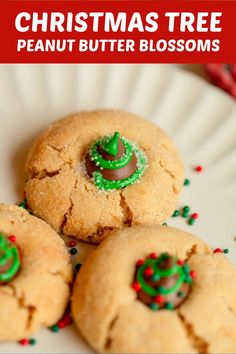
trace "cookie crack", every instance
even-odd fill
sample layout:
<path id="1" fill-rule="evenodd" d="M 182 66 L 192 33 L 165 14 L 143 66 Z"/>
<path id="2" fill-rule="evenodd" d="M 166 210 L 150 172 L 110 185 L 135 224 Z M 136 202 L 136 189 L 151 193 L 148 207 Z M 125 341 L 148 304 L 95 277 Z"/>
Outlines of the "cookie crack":
<path id="1" fill-rule="evenodd" d="M 172 185 L 172 189 L 175 194 L 179 193 L 178 192 L 176 188 L 174 183 L 175 179 L 175 177 L 173 173 L 165 167 L 162 161 L 163 160 L 159 160 L 159 164 L 163 171 L 170 176 L 173 181 Z"/>
<path id="2" fill-rule="evenodd" d="M 70 146 L 75 145 L 77 144 L 79 139 L 80 139 L 80 136 L 77 136 L 73 141 L 64 143 L 62 147 L 58 147 L 49 143 L 46 143 L 45 141 L 45 145 L 60 153 L 66 149 L 72 147 Z"/>
<path id="3" fill-rule="evenodd" d="M 25 294 L 22 292 L 21 296 L 18 296 L 17 293 L 15 286 L 11 284 L 8 284 L 8 286 L 12 289 L 13 293 L 13 295 L 8 295 L 14 297 L 18 303 L 18 306 L 26 310 L 28 315 L 27 316 L 26 324 L 25 326 L 26 330 L 30 330 L 34 319 L 34 316 L 36 312 L 36 306 L 32 305 L 27 305 L 26 302 L 25 298 Z"/>
<path id="4" fill-rule="evenodd" d="M 58 148 L 48 143 L 44 145 L 46 145 L 46 146 L 59 153 L 64 150 L 64 146 L 63 148 Z"/>
<path id="5" fill-rule="evenodd" d="M 192 256 L 197 255 L 199 254 L 198 249 L 198 244 L 193 244 L 189 250 L 187 250 L 185 258 L 185 262 L 189 262 Z M 207 255 L 212 254 L 212 251 L 206 246 L 205 245 L 204 251 L 202 253 Z"/>
<path id="6" fill-rule="evenodd" d="M 65 163 L 61 165 L 67 164 L 70 165 L 71 168 L 75 167 L 73 165 L 73 161 L 70 159 L 66 159 L 66 158 L 62 156 L 62 152 L 66 150 L 65 149 L 69 148 L 69 147 L 74 144 L 73 143 L 69 144 L 66 144 L 61 148 L 56 147 L 47 143 L 46 146 L 50 148 L 56 152 L 57 152 L 58 156 L 59 159 L 63 162 Z"/>
<path id="7" fill-rule="evenodd" d="M 85 191 L 89 193 L 90 191 L 87 185 L 84 183 L 84 187 Z"/>
<path id="8" fill-rule="evenodd" d="M 63 233 L 65 228 L 68 221 L 68 220 L 72 214 L 73 208 L 74 208 L 74 204 L 72 198 L 72 196 L 77 186 L 78 182 L 78 181 L 76 178 L 74 185 L 70 194 L 69 200 L 70 202 L 70 206 L 64 215 L 63 215 L 61 224 L 60 229 L 61 233 Z"/>
<path id="9" fill-rule="evenodd" d="M 109 350 L 111 348 L 113 340 L 111 336 L 112 329 L 114 328 L 115 324 L 117 321 L 119 317 L 117 313 L 112 319 L 110 322 L 109 327 L 108 325 L 107 335 L 105 341 L 104 348 L 105 350 Z"/>
<path id="10" fill-rule="evenodd" d="M 208 352 L 209 347 L 209 343 L 195 333 L 194 328 L 186 319 L 180 312 L 177 312 L 179 318 L 181 322 L 183 327 L 185 330 L 190 342 L 192 347 L 200 354 L 207 354 Z"/>
<path id="11" fill-rule="evenodd" d="M 31 175 L 31 179 L 34 179 L 41 180 L 45 178 L 52 178 L 60 173 L 62 168 L 65 164 L 61 167 L 61 168 L 52 172 L 50 172 L 45 169 L 41 170 L 42 171 L 35 173 L 37 172 L 32 173 Z"/>
<path id="12" fill-rule="evenodd" d="M 64 151 L 65 148 L 56 148 L 56 147 L 49 144 L 44 144 L 48 147 L 57 152 L 58 158 L 59 160 L 60 158 L 60 166 L 57 170 L 49 172 L 46 168 L 39 170 L 39 171 L 34 169 L 34 167 L 32 167 L 29 171 L 30 178 L 33 179 L 33 178 L 42 179 L 46 177 L 53 177 L 58 174 L 59 174 L 62 168 L 68 165 L 71 169 L 75 168 L 73 166 L 73 162 L 64 158 L 61 156 L 61 152 Z M 65 146 L 68 147 L 69 145 Z"/>
<path id="13" fill-rule="evenodd" d="M 120 206 L 122 210 L 124 217 L 123 225 L 127 227 L 131 227 L 132 225 L 133 217 L 133 213 L 128 204 L 124 195 L 121 190 L 120 195 Z"/>
<path id="14" fill-rule="evenodd" d="M 197 249 L 197 244 L 194 244 L 186 253 L 185 261 L 188 262 L 191 258 L 192 256 L 198 254 Z"/>
<path id="15" fill-rule="evenodd" d="M 105 238 L 107 233 L 109 233 L 115 229 L 117 228 L 113 226 L 102 226 L 98 224 L 97 226 L 97 230 L 93 233 L 89 235 L 87 235 L 87 240 L 77 237 L 83 242 L 88 243 L 99 244 L 101 240 Z M 60 232 L 66 234 L 65 230 L 68 220 L 72 214 L 73 209 L 75 205 L 74 204 L 72 198 L 73 193 L 77 187 L 78 181 L 78 179 L 76 179 L 75 184 L 70 195 L 70 206 L 69 208 L 63 216 L 60 228 Z M 82 185 L 87 193 L 95 193 L 94 191 L 89 189 L 87 185 L 85 183 Z"/>
<path id="16" fill-rule="evenodd" d="M 71 280 L 67 279 L 69 280 L 66 279 L 64 274 L 61 271 L 57 270 L 59 271 L 54 271 L 54 272 L 50 270 L 48 270 L 48 273 L 53 276 L 56 277 L 60 277 L 60 279 L 64 282 L 66 286 L 71 286 Z"/>
<path id="17" fill-rule="evenodd" d="M 175 177 L 173 173 L 165 167 L 161 159 L 159 162 L 159 164 L 166 173 L 169 174 L 172 179 L 175 179 Z"/>
<path id="18" fill-rule="evenodd" d="M 72 214 L 72 211 L 74 207 L 74 204 L 71 198 L 69 198 L 70 202 L 70 206 L 66 213 L 63 215 L 63 219 L 61 224 L 60 231 L 63 233 L 69 218 Z"/>

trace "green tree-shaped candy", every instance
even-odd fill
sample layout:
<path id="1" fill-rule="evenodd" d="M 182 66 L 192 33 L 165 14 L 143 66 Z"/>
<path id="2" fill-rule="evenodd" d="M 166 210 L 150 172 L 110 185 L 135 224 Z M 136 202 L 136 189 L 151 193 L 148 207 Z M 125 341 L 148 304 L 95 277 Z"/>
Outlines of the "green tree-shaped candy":
<path id="1" fill-rule="evenodd" d="M 118 154 L 119 140 L 120 135 L 119 132 L 115 132 L 113 136 L 108 138 L 108 139 L 103 141 L 102 144 L 103 149 L 109 154 L 113 156 L 116 156 Z"/>

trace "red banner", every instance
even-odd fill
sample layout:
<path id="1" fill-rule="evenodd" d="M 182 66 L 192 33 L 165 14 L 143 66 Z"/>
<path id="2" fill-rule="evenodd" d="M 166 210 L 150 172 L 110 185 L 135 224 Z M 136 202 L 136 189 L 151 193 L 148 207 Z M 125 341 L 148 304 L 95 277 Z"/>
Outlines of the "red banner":
<path id="1" fill-rule="evenodd" d="M 171 1 L 164 0 L 152 1 L 15 1 L 0 1 L 0 63 L 7 63 L 123 63 L 156 63 L 160 62 L 171 63 L 207 63 L 236 62 L 235 42 L 233 37 L 236 27 L 235 23 L 236 1 L 198 1 L 192 0 Z"/>

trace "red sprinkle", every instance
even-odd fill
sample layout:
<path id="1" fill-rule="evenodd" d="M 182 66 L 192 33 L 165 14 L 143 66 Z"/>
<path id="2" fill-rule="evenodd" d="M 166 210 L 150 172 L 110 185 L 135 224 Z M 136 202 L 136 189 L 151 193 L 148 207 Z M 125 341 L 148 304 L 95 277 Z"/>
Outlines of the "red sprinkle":
<path id="1" fill-rule="evenodd" d="M 29 344 L 29 340 L 25 338 L 25 339 L 20 340 L 19 343 L 19 344 L 23 346 L 27 346 Z"/>
<path id="2" fill-rule="evenodd" d="M 150 277 L 153 275 L 153 269 L 151 267 L 147 267 L 144 272 L 145 276 Z"/>
<path id="3" fill-rule="evenodd" d="M 199 165 L 195 167 L 195 170 L 198 172 L 202 172 L 203 171 L 203 167 L 200 165 Z"/>
<path id="4" fill-rule="evenodd" d="M 62 329 L 66 326 L 65 322 L 62 320 L 60 320 L 57 325 L 58 325 L 59 328 Z"/>
<path id="5" fill-rule="evenodd" d="M 190 270 L 190 275 L 192 279 L 196 277 L 196 272 L 192 270 L 191 272 Z"/>
<path id="6" fill-rule="evenodd" d="M 136 266 L 139 267 L 143 265 L 144 264 L 144 260 L 142 259 L 141 259 L 137 261 Z"/>
<path id="7" fill-rule="evenodd" d="M 134 282 L 132 285 L 132 288 L 137 292 L 139 292 L 141 290 L 141 286 L 138 282 Z"/>
<path id="8" fill-rule="evenodd" d="M 223 252 L 221 248 L 216 248 L 214 251 L 214 253 L 222 253 Z"/>
<path id="9" fill-rule="evenodd" d="M 75 240 L 70 240 L 68 244 L 70 248 L 71 247 L 75 247 L 77 243 Z"/>
<path id="10" fill-rule="evenodd" d="M 181 267 L 184 263 L 184 261 L 180 259 L 177 261 L 178 266 L 179 264 Z"/>
<path id="11" fill-rule="evenodd" d="M 194 219 L 196 219 L 200 216 L 199 215 L 198 213 L 194 213 L 190 216 Z"/>
<path id="12" fill-rule="evenodd" d="M 15 243 L 16 241 L 16 236 L 12 235 L 11 234 L 8 238 L 11 243 Z"/>
<path id="13" fill-rule="evenodd" d="M 157 258 L 157 254 L 153 252 L 154 253 L 150 253 L 149 258 L 156 259 Z"/>
<path id="14" fill-rule="evenodd" d="M 69 325 L 72 323 L 72 319 L 70 315 L 68 314 L 66 314 L 63 318 L 63 321 L 67 327 Z"/>
<path id="15" fill-rule="evenodd" d="M 154 300 L 156 302 L 154 303 L 161 304 L 164 302 L 164 297 L 161 295 L 157 295 Z"/>

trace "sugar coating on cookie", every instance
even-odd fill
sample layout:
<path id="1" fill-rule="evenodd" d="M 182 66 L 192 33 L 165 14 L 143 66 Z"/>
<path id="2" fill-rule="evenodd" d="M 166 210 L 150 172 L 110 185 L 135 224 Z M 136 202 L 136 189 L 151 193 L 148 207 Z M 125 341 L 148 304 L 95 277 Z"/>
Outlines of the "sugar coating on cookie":
<path id="1" fill-rule="evenodd" d="M 0 341 L 20 340 L 29 336 L 43 327 L 51 326 L 59 320 L 63 314 L 69 301 L 70 291 L 70 283 L 72 280 L 72 268 L 67 250 L 62 240 L 49 225 L 33 216 L 23 209 L 15 206 L 9 206 L 0 204 L 0 319 Z"/>
<path id="2" fill-rule="evenodd" d="M 98 352 L 125 353 L 198 353 L 236 352 L 236 269 L 224 255 L 215 253 L 200 239 L 186 232 L 177 229 L 164 226 L 133 226 L 135 227 L 116 231 L 99 246 L 86 260 L 77 276 L 72 297 L 72 312 L 76 325 L 89 344 Z M 157 258 L 166 252 L 181 261 L 189 267 L 186 274 L 192 276 L 196 275 L 191 282 L 189 292 L 184 301 L 173 309 L 162 307 L 156 311 L 141 300 L 132 286 L 137 274 L 136 264 L 138 260 L 145 261 L 154 255 L 155 251 Z M 146 275 L 151 275 L 149 270 Z"/>
<path id="3" fill-rule="evenodd" d="M 138 224 L 162 224 L 174 211 L 183 182 L 183 166 L 177 150 L 169 137 L 156 125 L 134 114 L 117 110 L 99 110 L 71 115 L 52 124 L 36 140 L 30 151 L 26 166 L 27 179 L 25 190 L 29 207 L 34 214 L 48 222 L 57 232 L 62 232 L 84 241 L 98 243 L 114 229 L 119 229 L 124 226 L 132 226 Z M 92 172 L 87 170 L 88 154 L 96 142 L 102 142 L 103 149 L 109 150 L 109 143 L 112 138 L 117 139 L 116 131 L 118 133 L 121 141 L 133 149 L 133 163 L 136 158 L 140 169 L 131 184 L 123 187 L 110 190 L 111 185 L 122 184 L 120 176 L 113 182 L 102 175 L 104 168 L 95 171 L 95 179 L 88 175 Z M 105 164 L 112 154 L 112 152 L 101 162 Z M 131 179 L 130 171 L 128 171 L 126 177 Z M 108 137 L 107 147 L 103 140 Z M 118 160 L 111 162 L 117 166 Z M 119 157 L 122 161 L 128 156 Z M 115 177 L 113 169 L 111 178 Z M 119 168 L 114 172 L 119 173 Z"/>

